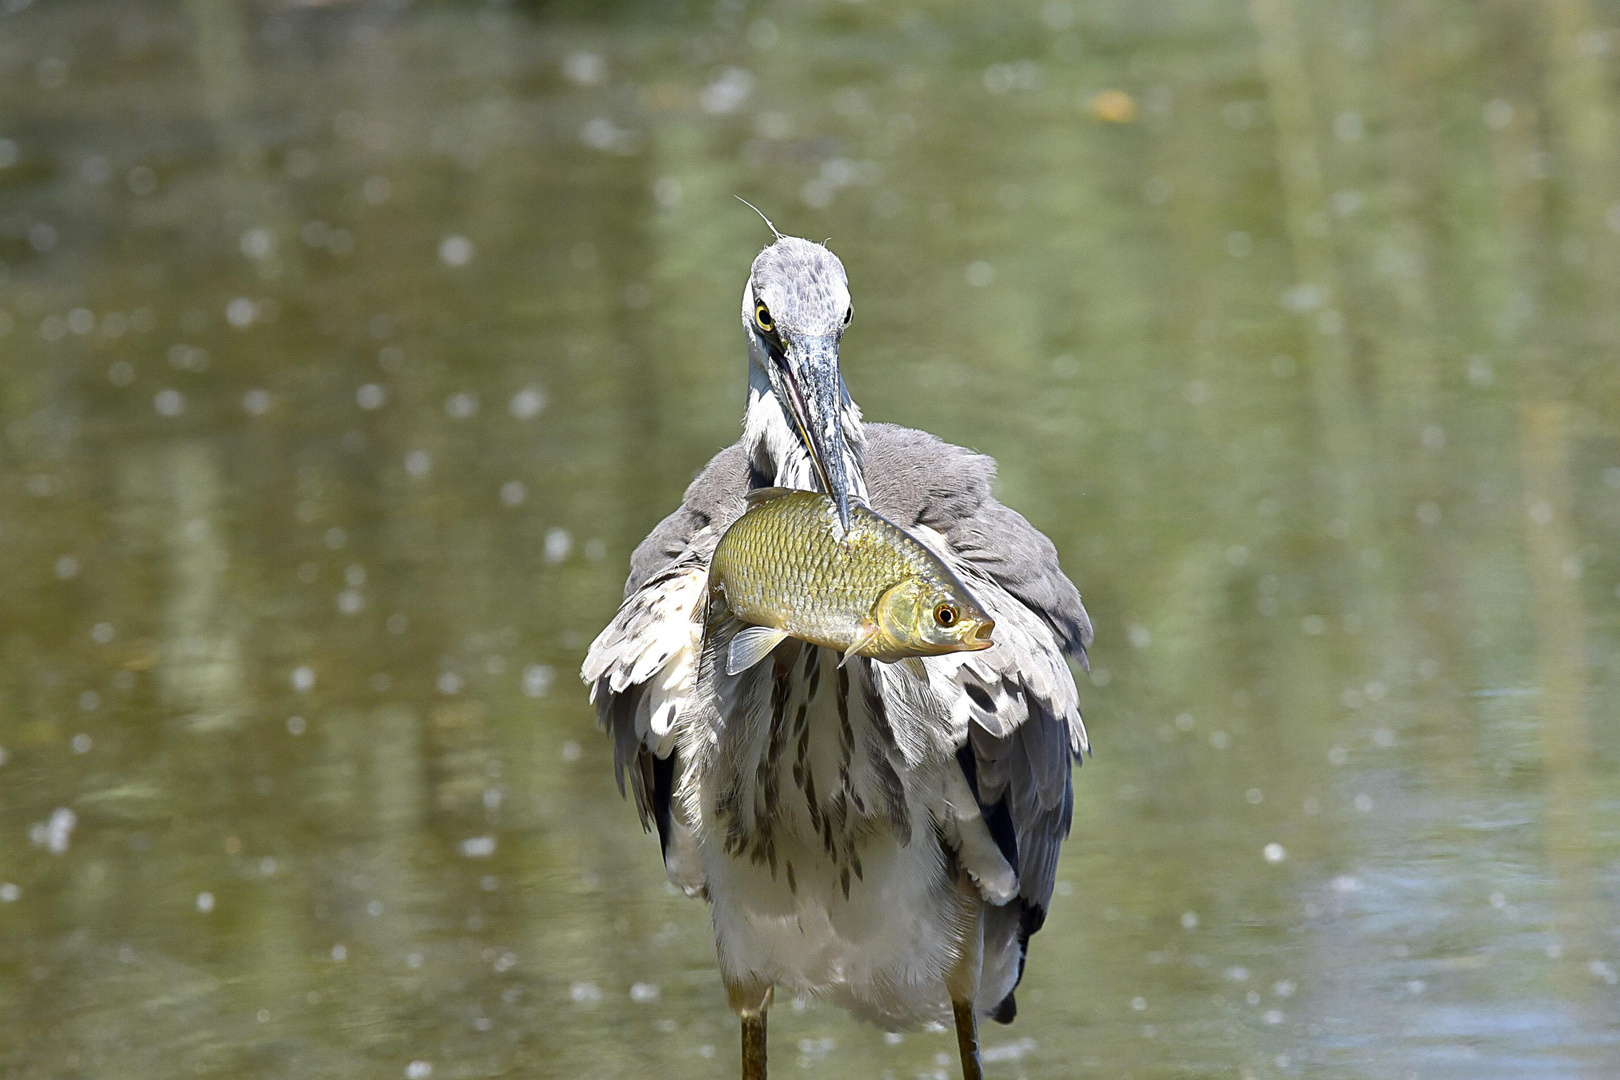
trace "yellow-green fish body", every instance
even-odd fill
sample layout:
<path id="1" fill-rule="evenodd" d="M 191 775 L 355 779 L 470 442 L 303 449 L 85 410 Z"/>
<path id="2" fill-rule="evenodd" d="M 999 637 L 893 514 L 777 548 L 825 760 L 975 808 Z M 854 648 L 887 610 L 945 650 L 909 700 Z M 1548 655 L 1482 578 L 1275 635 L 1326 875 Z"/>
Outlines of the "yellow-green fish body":
<path id="1" fill-rule="evenodd" d="M 849 532 L 841 539 L 833 500 L 820 493 L 773 488 L 749 493 L 750 509 L 721 537 L 710 564 L 709 583 L 736 618 L 750 626 L 734 638 L 726 666 L 731 675 L 754 665 L 787 635 L 846 653 L 884 661 L 990 647 L 993 621 L 954 573 L 935 554 L 903 530 L 864 506 L 853 506 Z"/>

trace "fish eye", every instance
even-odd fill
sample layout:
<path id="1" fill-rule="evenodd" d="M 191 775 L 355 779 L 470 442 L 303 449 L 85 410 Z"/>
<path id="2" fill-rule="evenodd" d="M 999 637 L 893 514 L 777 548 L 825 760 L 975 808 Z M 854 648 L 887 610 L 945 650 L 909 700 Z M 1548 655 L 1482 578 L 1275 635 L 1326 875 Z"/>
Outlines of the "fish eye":
<path id="1" fill-rule="evenodd" d="M 960 617 L 958 609 L 953 605 L 947 603 L 938 605 L 934 611 L 934 618 L 939 626 L 948 628 L 957 623 Z"/>
<path id="2" fill-rule="evenodd" d="M 764 303 L 756 304 L 755 316 L 756 324 L 763 333 L 770 334 L 774 332 L 774 323 L 770 313 Z"/>

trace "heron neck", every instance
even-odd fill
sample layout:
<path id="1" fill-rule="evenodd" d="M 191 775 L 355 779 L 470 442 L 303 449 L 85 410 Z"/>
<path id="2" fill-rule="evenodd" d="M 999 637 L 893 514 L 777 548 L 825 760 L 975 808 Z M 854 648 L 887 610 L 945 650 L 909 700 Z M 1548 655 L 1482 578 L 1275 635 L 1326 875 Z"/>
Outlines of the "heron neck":
<path id="1" fill-rule="evenodd" d="M 818 492 L 822 488 L 810 456 L 789 416 L 776 396 L 766 375 L 757 364 L 751 363 L 747 404 L 744 421 L 744 443 L 756 475 L 770 485 Z M 841 424 L 844 436 L 845 469 L 851 495 L 864 502 L 867 498 L 863 460 L 865 438 L 860 409 L 845 391 L 841 412 Z"/>

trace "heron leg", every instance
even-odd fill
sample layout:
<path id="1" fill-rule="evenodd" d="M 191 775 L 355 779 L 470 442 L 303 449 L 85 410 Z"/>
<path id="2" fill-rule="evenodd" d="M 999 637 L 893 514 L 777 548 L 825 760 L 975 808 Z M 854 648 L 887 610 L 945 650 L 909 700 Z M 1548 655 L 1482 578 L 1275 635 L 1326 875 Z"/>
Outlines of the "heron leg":
<path id="1" fill-rule="evenodd" d="M 768 984 L 753 982 L 733 982 L 728 979 L 725 983 L 731 1008 L 739 1017 L 741 1025 L 741 1080 L 767 1080 L 767 1051 L 766 1047 L 767 1013 L 773 997 L 773 987 Z"/>
<path id="2" fill-rule="evenodd" d="M 946 986 L 951 999 L 964 1080 L 982 1080 L 983 1075 L 977 1034 L 976 1003 L 983 957 L 983 902 L 971 881 L 962 872 L 959 876 L 958 886 L 965 919 L 957 958 L 946 978 Z"/>

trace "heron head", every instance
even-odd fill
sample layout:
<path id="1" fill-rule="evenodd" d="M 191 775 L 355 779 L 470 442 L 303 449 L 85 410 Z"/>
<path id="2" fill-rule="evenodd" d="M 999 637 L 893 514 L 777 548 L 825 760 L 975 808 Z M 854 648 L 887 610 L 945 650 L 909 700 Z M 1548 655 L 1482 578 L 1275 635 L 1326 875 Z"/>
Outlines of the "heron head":
<path id="1" fill-rule="evenodd" d="M 809 455 L 818 478 L 835 503 L 844 529 L 850 526 L 850 492 L 843 415 L 845 392 L 839 369 L 838 350 L 841 337 L 853 316 L 846 274 L 842 262 L 824 246 L 795 237 L 781 235 L 755 259 L 743 294 L 742 316 L 752 358 L 767 375 L 773 391 Z"/>

